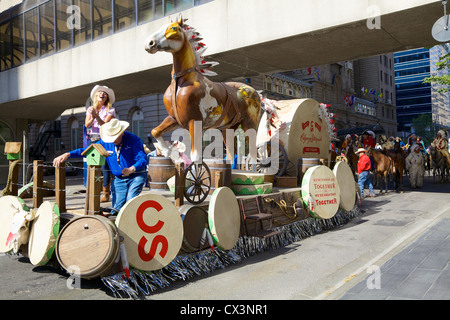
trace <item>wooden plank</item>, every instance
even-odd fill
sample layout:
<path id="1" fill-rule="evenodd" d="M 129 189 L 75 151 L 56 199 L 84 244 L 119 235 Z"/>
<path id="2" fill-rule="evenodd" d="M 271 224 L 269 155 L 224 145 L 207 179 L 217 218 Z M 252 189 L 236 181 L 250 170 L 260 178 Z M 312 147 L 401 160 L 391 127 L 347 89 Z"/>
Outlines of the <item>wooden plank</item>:
<path id="1" fill-rule="evenodd" d="M 184 203 L 184 195 L 185 179 L 184 162 L 180 162 L 182 163 L 176 163 L 175 165 L 176 169 L 175 180 L 175 204 L 177 207 L 181 207 Z"/>
<path id="2" fill-rule="evenodd" d="M 66 180 L 65 163 L 62 163 L 59 168 L 55 168 L 55 199 L 56 203 L 58 206 L 60 213 L 66 211 Z"/>
<path id="3" fill-rule="evenodd" d="M 88 214 L 92 215 L 100 213 L 100 195 L 102 183 L 101 174 L 101 166 L 90 166 L 88 167 L 91 172 L 89 179 L 87 183 L 89 183 L 89 207 Z"/>

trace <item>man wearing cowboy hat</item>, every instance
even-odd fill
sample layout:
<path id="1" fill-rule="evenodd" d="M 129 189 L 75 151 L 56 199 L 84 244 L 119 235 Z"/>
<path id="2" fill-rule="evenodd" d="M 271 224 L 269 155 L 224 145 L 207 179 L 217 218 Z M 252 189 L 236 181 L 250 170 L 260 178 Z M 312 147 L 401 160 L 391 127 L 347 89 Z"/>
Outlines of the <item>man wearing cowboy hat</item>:
<path id="1" fill-rule="evenodd" d="M 112 204 L 114 209 L 119 211 L 122 206 L 128 201 L 140 194 L 146 181 L 147 175 L 146 169 L 148 163 L 147 156 L 144 150 L 142 140 L 131 132 L 125 131 L 130 126 L 128 122 L 112 119 L 111 121 L 101 126 L 100 129 L 101 140 L 99 142 L 110 155 L 106 160 L 112 173 L 115 177 L 112 184 Z M 53 160 L 53 164 L 56 168 L 70 157 L 81 157 L 81 155 L 86 148 L 81 148 L 63 154 Z"/>
<path id="2" fill-rule="evenodd" d="M 358 174 L 358 184 L 360 188 L 361 194 L 364 198 L 364 188 L 367 183 L 369 190 L 369 197 L 375 197 L 375 195 L 372 183 L 370 179 L 370 173 L 371 163 L 369 158 L 366 154 L 366 150 L 363 148 L 359 148 L 356 152 L 357 155 L 358 153 L 359 158 L 357 166 Z"/>

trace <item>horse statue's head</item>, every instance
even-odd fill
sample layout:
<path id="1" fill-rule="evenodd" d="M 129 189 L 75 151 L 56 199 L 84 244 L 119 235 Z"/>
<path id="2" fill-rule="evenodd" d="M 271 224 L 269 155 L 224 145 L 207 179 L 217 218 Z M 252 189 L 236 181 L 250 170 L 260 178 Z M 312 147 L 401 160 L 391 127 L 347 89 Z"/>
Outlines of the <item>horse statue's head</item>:
<path id="1" fill-rule="evenodd" d="M 155 32 L 148 37 L 145 42 L 145 49 L 148 53 L 153 54 L 161 51 L 180 55 L 176 60 L 181 61 L 185 64 L 197 66 L 202 75 L 209 76 L 215 76 L 218 74 L 210 70 L 210 69 L 218 64 L 218 62 L 210 61 L 205 61 L 203 55 L 207 48 L 205 44 L 202 41 L 203 39 L 200 33 L 196 31 L 196 29 L 186 23 L 187 19 L 183 19 L 181 13 L 175 23 L 171 18 L 168 24 L 163 25 L 160 29 Z"/>
<path id="2" fill-rule="evenodd" d="M 148 37 L 145 42 L 145 50 L 151 54 L 153 54 L 160 51 L 164 51 L 173 53 L 179 51 L 183 46 L 185 42 L 187 36 L 184 30 L 184 21 L 181 14 L 176 22 L 171 21 L 170 19 L 169 23 L 163 26 L 157 31 Z"/>

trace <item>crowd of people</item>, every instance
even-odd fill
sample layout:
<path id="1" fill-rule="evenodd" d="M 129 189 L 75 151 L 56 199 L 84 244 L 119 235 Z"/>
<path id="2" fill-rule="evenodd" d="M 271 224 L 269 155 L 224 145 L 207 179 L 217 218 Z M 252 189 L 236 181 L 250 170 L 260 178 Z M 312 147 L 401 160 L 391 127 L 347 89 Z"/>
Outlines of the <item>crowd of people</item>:
<path id="1" fill-rule="evenodd" d="M 125 203 L 140 194 L 146 182 L 148 157 L 142 140 L 131 132 L 126 131 L 129 125 L 127 121 L 119 121 L 116 116 L 116 112 L 113 106 L 115 99 L 115 95 L 112 89 L 105 86 L 96 85 L 92 90 L 90 95 L 93 105 L 87 109 L 85 118 L 86 138 L 87 143 L 84 147 L 65 153 L 54 159 L 53 165 L 57 167 L 71 157 L 79 157 L 91 143 L 100 143 L 110 155 L 102 167 L 103 179 L 103 186 L 101 202 L 108 202 L 111 192 L 113 209 L 118 212 Z M 402 139 L 381 135 L 377 138 L 373 131 L 364 131 L 361 137 L 356 136 L 354 142 L 351 135 L 347 135 L 341 147 L 341 153 L 346 155 L 350 146 L 357 145 L 358 162 L 356 168 L 358 176 L 358 184 L 363 197 L 365 186 L 369 189 L 368 197 L 375 196 L 370 174 L 374 167 L 374 158 L 367 154 L 371 149 L 380 150 L 384 152 L 392 151 L 397 143 L 400 147 L 405 159 L 406 169 L 409 173 L 411 188 L 422 188 L 425 167 L 430 157 L 430 148 L 435 148 L 443 157 L 450 169 L 449 138 L 445 130 L 439 130 L 433 142 L 426 148 L 423 140 L 412 133 L 408 138 L 405 144 Z"/>
<path id="2" fill-rule="evenodd" d="M 413 189 L 422 187 L 426 167 L 432 166 L 432 160 L 430 154 L 432 147 L 441 154 L 449 169 L 450 167 L 450 138 L 445 130 L 439 130 L 430 146 L 426 147 L 422 138 L 412 134 L 408 136 L 405 143 L 401 138 L 392 136 L 388 138 L 384 135 L 379 135 L 378 139 L 373 131 L 366 131 L 360 136 L 355 136 L 355 141 L 352 140 L 352 136 L 348 134 L 345 138 L 341 148 L 341 154 L 346 155 L 349 148 L 352 144 L 358 148 L 356 152 L 359 158 L 356 170 L 358 175 L 358 183 L 361 194 L 364 198 L 364 191 L 366 185 L 369 190 L 368 198 L 375 196 L 372 182 L 370 177 L 370 173 L 374 168 L 374 158 L 367 156 L 371 148 L 383 152 L 387 155 L 394 150 L 396 143 L 400 148 L 399 152 L 402 152 L 405 159 L 405 167 L 409 175 L 410 184 Z"/>

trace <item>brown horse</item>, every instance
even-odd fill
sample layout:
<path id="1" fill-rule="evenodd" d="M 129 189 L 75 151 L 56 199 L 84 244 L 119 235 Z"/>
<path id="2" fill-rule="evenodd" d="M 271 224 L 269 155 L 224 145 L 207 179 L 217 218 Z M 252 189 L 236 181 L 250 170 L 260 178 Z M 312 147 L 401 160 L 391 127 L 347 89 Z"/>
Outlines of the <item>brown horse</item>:
<path id="1" fill-rule="evenodd" d="M 257 92 L 252 88 L 242 83 L 231 82 L 223 83 L 211 82 L 205 75 L 211 74 L 208 68 L 217 63 L 204 63 L 201 55 L 205 49 L 204 44 L 199 41 L 203 39 L 194 29 L 186 24 L 181 15 L 179 15 L 178 21 L 169 23 L 153 34 L 146 41 L 146 50 L 151 54 L 161 51 L 170 52 L 173 56 L 172 80 L 164 95 L 163 101 L 169 116 L 164 119 L 162 123 L 150 132 L 155 137 L 164 156 L 169 156 L 170 148 L 163 139 L 162 135 L 173 130 L 179 126 L 189 131 L 191 142 L 191 160 L 195 162 L 201 161 L 200 157 L 201 145 L 197 145 L 194 134 L 202 134 L 202 132 L 195 132 L 194 127 L 199 127 L 195 123 L 201 122 L 203 130 L 214 128 L 221 130 L 228 129 L 235 129 L 241 124 L 244 132 L 251 128 L 257 130 L 260 118 L 261 101 Z"/>
<path id="2" fill-rule="evenodd" d="M 380 194 L 384 193 L 383 192 L 383 186 L 382 182 L 384 177 L 385 187 L 385 192 L 388 193 L 388 175 L 391 171 L 392 165 L 392 159 L 386 155 L 379 151 L 369 147 L 368 153 L 369 157 L 373 157 L 375 166 L 374 171 L 378 180 L 380 178 L 379 184 L 380 188 Z"/>
<path id="3" fill-rule="evenodd" d="M 354 148 L 354 144 L 350 144 L 346 154 L 345 156 L 346 156 L 348 163 L 352 171 L 352 172 L 354 176 L 357 170 L 358 158 L 358 157 L 355 152 Z"/>
<path id="4" fill-rule="evenodd" d="M 439 177 L 439 181 L 443 184 L 446 179 L 446 177 L 448 178 L 449 173 L 449 169 L 447 165 L 447 163 L 444 157 L 441 152 L 437 150 L 435 146 L 431 145 L 429 149 L 431 161 L 431 165 L 433 169 L 433 180 L 435 179 L 436 173 L 437 173 Z"/>
<path id="5" fill-rule="evenodd" d="M 389 155 L 392 160 L 392 172 L 394 176 L 394 189 L 397 193 L 402 191 L 402 180 L 406 165 L 405 158 L 406 158 L 404 153 L 400 146 L 400 142 L 401 141 L 397 140 L 395 141 L 393 150 L 389 151 Z"/>

